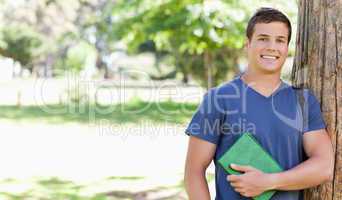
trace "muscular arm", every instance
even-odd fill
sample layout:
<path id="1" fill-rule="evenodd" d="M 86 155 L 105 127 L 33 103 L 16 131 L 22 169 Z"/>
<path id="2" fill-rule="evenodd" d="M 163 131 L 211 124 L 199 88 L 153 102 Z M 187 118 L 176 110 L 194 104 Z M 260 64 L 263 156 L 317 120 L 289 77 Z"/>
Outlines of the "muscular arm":
<path id="1" fill-rule="evenodd" d="M 332 145 L 331 141 L 327 133 L 324 129 L 314 131 L 305 133 L 303 137 L 303 143 L 305 151 L 309 158 L 305 161 L 297 166 L 289 170 L 279 173 L 271 174 L 273 183 L 272 189 L 283 190 L 298 190 L 316 186 L 325 182 L 331 181 L 333 177 L 334 159 Z"/>
<path id="2" fill-rule="evenodd" d="M 216 145 L 214 144 L 198 138 L 194 136 L 190 136 L 187 155 L 185 167 L 185 178 L 184 176 L 186 190 L 190 200 L 210 200 L 210 195 L 207 181 L 205 176 L 206 170 L 213 158 L 216 150 Z"/>

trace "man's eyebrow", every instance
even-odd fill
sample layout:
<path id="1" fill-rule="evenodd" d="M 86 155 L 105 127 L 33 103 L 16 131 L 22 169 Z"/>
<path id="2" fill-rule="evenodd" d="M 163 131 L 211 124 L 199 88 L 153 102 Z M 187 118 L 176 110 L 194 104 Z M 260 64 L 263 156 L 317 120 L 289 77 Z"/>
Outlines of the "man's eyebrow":
<path id="1" fill-rule="evenodd" d="M 277 36 L 277 38 L 287 39 L 286 38 L 288 37 L 282 36 Z"/>
<path id="2" fill-rule="evenodd" d="M 270 35 L 264 34 L 261 34 L 257 35 L 257 37 L 270 37 Z"/>
<path id="3" fill-rule="evenodd" d="M 270 35 L 264 34 L 261 34 L 257 35 L 257 37 L 270 37 Z M 276 38 L 286 39 L 287 37 L 280 35 L 275 37 L 278 37 Z"/>

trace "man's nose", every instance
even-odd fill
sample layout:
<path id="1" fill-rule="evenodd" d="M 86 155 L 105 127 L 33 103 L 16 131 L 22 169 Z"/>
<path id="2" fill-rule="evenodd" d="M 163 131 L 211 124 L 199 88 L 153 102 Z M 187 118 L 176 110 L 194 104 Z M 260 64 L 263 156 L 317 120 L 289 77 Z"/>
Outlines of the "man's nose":
<path id="1" fill-rule="evenodd" d="M 276 41 L 270 40 L 267 46 L 267 49 L 270 50 L 275 51 L 277 49 L 277 45 Z"/>

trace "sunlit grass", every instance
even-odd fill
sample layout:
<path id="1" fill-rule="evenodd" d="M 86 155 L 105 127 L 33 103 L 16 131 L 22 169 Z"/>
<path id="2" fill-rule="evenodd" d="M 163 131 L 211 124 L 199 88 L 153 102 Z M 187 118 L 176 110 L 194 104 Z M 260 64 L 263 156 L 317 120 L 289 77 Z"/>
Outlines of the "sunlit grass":
<path id="1" fill-rule="evenodd" d="M 137 191 L 125 190 L 115 187 L 120 182 L 121 185 L 129 186 L 136 183 L 145 181 L 146 177 L 111 177 L 92 183 L 82 184 L 67 180 L 63 180 L 56 177 L 51 177 L 49 178 L 38 178 L 27 180 L 24 182 L 12 179 L 8 179 L 0 181 L 2 187 L 0 187 L 0 199 L 13 200 L 21 200 L 25 199 L 36 200 L 81 200 L 114 200 L 137 199 L 144 197 L 154 196 L 160 199 L 184 199 L 185 193 L 182 181 L 173 185 L 162 186 L 158 186 Z M 18 190 L 22 184 L 28 185 L 24 189 Z M 10 188 L 18 188 L 15 190 Z"/>
<path id="2" fill-rule="evenodd" d="M 60 105 L 59 104 L 40 106 L 23 106 L 19 107 L 15 106 L 0 106 L 0 119 L 27 121 L 33 121 L 51 123 L 66 123 L 70 122 L 81 123 L 89 123 L 101 120 L 108 120 L 108 122 L 120 124 L 125 123 L 138 123 L 142 121 L 150 121 L 154 123 L 172 123 L 179 124 L 187 122 L 190 119 L 197 107 L 197 104 L 191 103 L 179 103 L 170 101 L 158 102 L 146 102 L 136 99 L 124 104 L 117 104 L 106 106 L 87 103 Z"/>
<path id="3" fill-rule="evenodd" d="M 59 177 L 42 177 L 30 180 L 24 180 L 10 179 L 0 180 L 0 199 L 13 200 L 71 200 L 117 200 L 140 199 L 159 199 L 180 200 L 185 199 L 185 192 L 182 178 L 170 184 L 156 184 L 147 188 L 143 187 L 150 182 L 149 177 L 137 176 L 111 176 L 102 180 L 90 183 L 81 183 L 63 179 Z M 83 103 L 85 104 L 48 105 L 44 107 L 38 106 L 0 106 L 0 119 L 15 121 L 47 123 L 59 124 L 70 123 L 86 124 L 95 120 L 99 120 L 104 119 L 114 124 L 130 123 L 134 125 L 144 121 L 149 121 L 156 124 L 168 123 L 177 124 L 187 123 L 197 108 L 198 105 L 194 103 L 180 103 L 169 101 L 159 102 L 145 102 L 138 99 L 134 99 L 124 104 L 118 104 L 107 106 Z M 140 189 L 134 190 L 130 189 L 135 185 Z M 162 181 L 166 177 L 160 177 Z M 116 185 L 125 186 L 120 188 Z"/>

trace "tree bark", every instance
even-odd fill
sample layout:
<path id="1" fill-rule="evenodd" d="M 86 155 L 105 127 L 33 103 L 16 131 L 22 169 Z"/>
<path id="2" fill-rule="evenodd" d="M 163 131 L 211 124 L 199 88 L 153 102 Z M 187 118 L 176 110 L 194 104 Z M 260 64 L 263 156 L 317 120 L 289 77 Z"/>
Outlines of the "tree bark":
<path id="1" fill-rule="evenodd" d="M 292 74 L 292 85 L 310 88 L 314 93 L 320 102 L 330 138 L 331 137 L 335 153 L 335 163 L 334 180 L 330 183 L 324 184 L 318 187 L 305 190 L 305 200 L 342 200 L 342 103 L 342 5 L 342 0 L 299 0 L 298 24 L 296 44 L 296 54 Z"/>

